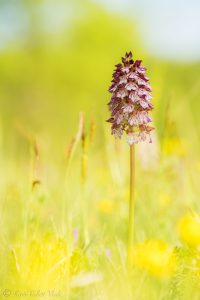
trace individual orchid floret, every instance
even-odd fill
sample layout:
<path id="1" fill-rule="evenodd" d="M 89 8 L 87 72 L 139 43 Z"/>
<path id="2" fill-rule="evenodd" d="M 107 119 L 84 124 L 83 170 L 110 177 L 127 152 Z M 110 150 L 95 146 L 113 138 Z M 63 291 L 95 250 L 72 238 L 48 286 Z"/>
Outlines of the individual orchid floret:
<path id="1" fill-rule="evenodd" d="M 148 113 L 154 108 L 151 102 L 152 97 L 151 92 L 151 88 L 148 77 L 146 75 L 146 68 L 142 66 L 142 60 L 133 60 L 132 53 L 130 52 L 125 54 L 125 57 L 122 57 L 122 63 L 116 65 L 113 75 L 113 79 L 109 91 L 112 95 L 110 102 L 108 103 L 111 116 L 107 121 L 112 124 L 111 129 L 112 134 L 117 138 L 121 138 L 122 137 L 124 130 L 127 135 L 127 141 L 129 145 L 135 144 L 139 142 L 144 141 L 148 138 L 149 142 L 151 142 L 150 132 L 155 128 L 149 125 L 152 121 L 152 120 Z"/>

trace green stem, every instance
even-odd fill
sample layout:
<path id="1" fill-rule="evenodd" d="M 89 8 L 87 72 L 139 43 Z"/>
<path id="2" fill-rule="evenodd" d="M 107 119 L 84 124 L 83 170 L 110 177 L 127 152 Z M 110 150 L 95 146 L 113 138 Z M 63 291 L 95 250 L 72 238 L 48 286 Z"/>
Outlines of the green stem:
<path id="1" fill-rule="evenodd" d="M 129 209 L 129 216 L 128 235 L 128 253 L 127 260 L 128 266 L 130 266 L 132 261 L 132 257 L 133 253 L 132 254 L 133 249 L 134 237 L 134 215 L 135 201 L 134 197 L 135 179 L 135 147 L 133 143 L 130 147 L 130 190 Z"/>

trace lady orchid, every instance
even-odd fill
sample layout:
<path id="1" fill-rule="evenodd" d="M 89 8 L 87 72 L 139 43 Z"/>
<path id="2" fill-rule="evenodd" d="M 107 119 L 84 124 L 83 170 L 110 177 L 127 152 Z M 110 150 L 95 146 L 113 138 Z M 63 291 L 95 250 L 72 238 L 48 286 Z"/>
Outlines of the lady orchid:
<path id="1" fill-rule="evenodd" d="M 112 95 L 110 102 L 108 103 L 111 116 L 107 121 L 112 124 L 111 130 L 113 135 L 117 138 L 120 138 L 125 130 L 127 137 L 127 141 L 129 145 L 135 144 L 141 141 L 145 141 L 148 137 L 150 143 L 151 141 L 150 133 L 154 128 L 149 125 L 152 121 L 152 120 L 148 113 L 154 108 L 151 102 L 152 97 L 151 92 L 151 88 L 148 77 L 146 75 L 146 68 L 142 66 L 142 60 L 133 60 L 131 52 L 125 54 L 125 57 L 122 57 L 122 63 L 116 65 L 116 68 L 113 74 L 113 79 L 109 91 Z"/>
<path id="2" fill-rule="evenodd" d="M 138 142 L 148 140 L 151 142 L 150 132 L 154 129 L 150 124 L 152 120 L 148 113 L 154 108 L 151 102 L 152 95 L 151 94 L 151 88 L 148 82 L 149 80 L 146 74 L 146 68 L 142 66 L 142 60 L 133 60 L 131 52 L 125 54 L 125 57 L 122 57 L 122 63 L 116 65 L 113 75 L 112 83 L 109 89 L 109 91 L 112 95 L 110 102 L 108 104 L 111 112 L 111 116 L 107 121 L 112 124 L 111 129 L 112 134 L 117 138 L 121 138 L 125 130 L 127 137 L 127 141 L 130 146 L 130 188 L 129 209 L 129 213 L 127 253 L 128 268 L 132 265 L 134 238 L 134 221 L 135 199 L 134 193 L 135 191 L 135 146 Z"/>

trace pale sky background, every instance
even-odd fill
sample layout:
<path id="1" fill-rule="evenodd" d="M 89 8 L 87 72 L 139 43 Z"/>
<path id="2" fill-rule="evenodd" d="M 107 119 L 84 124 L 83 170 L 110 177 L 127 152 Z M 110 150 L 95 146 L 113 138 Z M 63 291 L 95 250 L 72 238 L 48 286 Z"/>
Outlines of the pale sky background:
<path id="1" fill-rule="evenodd" d="M 139 26 L 139 28 L 144 44 L 152 54 L 156 55 L 163 58 L 179 60 L 200 60 L 200 0 L 137 0 L 97 0 L 102 3 L 110 10 L 114 10 L 122 12 L 130 18 L 133 17 Z"/>
<path id="2" fill-rule="evenodd" d="M 106 9 L 119 13 L 136 22 L 144 44 L 148 51 L 152 54 L 159 57 L 174 60 L 200 61 L 200 0 L 136 0 L 92 0 L 103 4 Z M 16 5 L 17 0 L 0 0 L 4 5 L 0 7 L 0 49 L 4 49 L 12 40 L 23 35 L 26 31 L 27 17 L 21 9 L 20 5 Z M 73 12 L 70 7 L 69 0 L 52 0 L 44 2 L 47 4 L 43 12 L 43 25 L 48 31 L 58 30 L 62 30 L 63 24 L 67 22 Z"/>

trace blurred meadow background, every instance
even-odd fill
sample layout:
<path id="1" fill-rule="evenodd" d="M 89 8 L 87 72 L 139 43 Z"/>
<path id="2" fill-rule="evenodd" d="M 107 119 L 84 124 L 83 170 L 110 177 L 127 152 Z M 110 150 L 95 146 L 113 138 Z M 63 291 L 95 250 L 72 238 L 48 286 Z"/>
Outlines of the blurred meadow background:
<path id="1" fill-rule="evenodd" d="M 200 207 L 199 200 L 200 156 L 200 125 L 199 121 L 200 99 L 200 49 L 199 20 L 200 6 L 198 1 L 118 0 L 73 0 L 0 0 L 0 208 L 0 298 L 22 299 L 119 300 L 124 299 L 153 300 L 200 299 Z M 153 117 L 155 130 L 152 144 L 143 144 L 136 146 L 136 187 L 135 242 L 131 272 L 126 271 L 126 249 L 128 218 L 129 180 L 129 148 L 125 140 L 117 141 L 110 134 L 110 126 L 105 121 L 109 116 L 107 104 L 110 98 L 108 90 L 114 66 L 127 51 L 132 51 L 135 59 L 142 59 L 153 89 L 153 103 L 155 107 Z"/>

